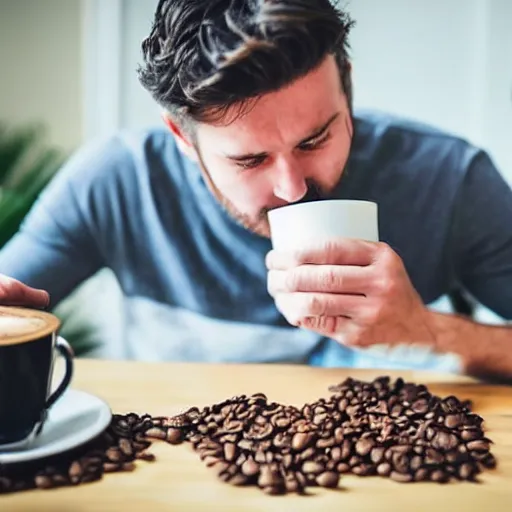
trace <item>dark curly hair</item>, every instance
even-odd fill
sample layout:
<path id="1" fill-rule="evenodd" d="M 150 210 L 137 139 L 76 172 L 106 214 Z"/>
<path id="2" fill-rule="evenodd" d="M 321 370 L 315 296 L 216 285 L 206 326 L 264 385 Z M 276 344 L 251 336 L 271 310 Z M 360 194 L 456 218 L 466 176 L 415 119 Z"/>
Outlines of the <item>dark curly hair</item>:
<path id="1" fill-rule="evenodd" d="M 348 14 L 336 8 L 330 0 L 159 0 L 150 34 L 142 43 L 144 63 L 138 70 L 139 79 L 156 101 L 178 122 L 185 124 L 195 121 L 210 121 L 223 119 L 228 109 L 236 104 L 243 109 L 259 96 L 279 89 L 316 68 L 328 54 L 333 54 L 337 61 L 344 90 L 351 105 L 352 93 L 348 55 L 348 35 L 353 23 Z"/>

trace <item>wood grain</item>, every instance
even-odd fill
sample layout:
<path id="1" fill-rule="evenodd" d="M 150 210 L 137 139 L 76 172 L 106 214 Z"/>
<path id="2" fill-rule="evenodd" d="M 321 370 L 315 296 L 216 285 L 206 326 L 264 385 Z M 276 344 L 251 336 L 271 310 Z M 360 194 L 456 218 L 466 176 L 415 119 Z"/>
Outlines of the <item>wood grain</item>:
<path id="1" fill-rule="evenodd" d="M 292 495 L 276 497 L 268 496 L 253 488 L 236 488 L 220 482 L 208 471 L 188 444 L 173 446 L 156 442 L 152 448 L 158 459 L 154 463 L 138 462 L 135 472 L 105 475 L 102 481 L 76 487 L 42 491 L 38 490 L 0 497 L 0 509 L 12 512 L 35 510 L 40 512 L 89 511 L 189 511 L 212 510 L 240 512 L 261 510 L 274 511 L 382 511 L 404 512 L 439 511 L 509 511 L 512 506 L 512 387 L 493 386 L 458 376 L 417 372 L 384 372 L 313 368 L 293 365 L 218 365 L 118 362 L 78 360 L 73 387 L 91 392 L 105 399 L 116 413 L 137 412 L 158 415 L 173 415 L 192 405 L 202 406 L 240 394 L 263 392 L 272 400 L 298 405 L 329 394 L 327 387 L 349 376 L 362 379 L 369 379 L 385 374 L 427 384 L 432 392 L 444 396 L 452 394 L 473 401 L 475 410 L 484 417 L 487 434 L 495 443 L 492 449 L 498 460 L 498 469 L 484 472 L 479 484 L 465 482 L 445 484 L 425 483 L 401 484 L 377 477 L 344 476 L 337 490 L 311 489 L 310 496 L 302 497 Z"/>

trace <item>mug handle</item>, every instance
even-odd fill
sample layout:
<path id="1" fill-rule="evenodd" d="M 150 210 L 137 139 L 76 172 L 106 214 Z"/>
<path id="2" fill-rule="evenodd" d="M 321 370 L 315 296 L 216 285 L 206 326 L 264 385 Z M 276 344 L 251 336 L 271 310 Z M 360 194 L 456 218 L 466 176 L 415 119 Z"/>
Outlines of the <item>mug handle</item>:
<path id="1" fill-rule="evenodd" d="M 58 335 L 55 346 L 60 355 L 64 357 L 66 366 L 65 369 L 65 375 L 57 388 L 50 396 L 47 400 L 45 406 L 46 409 L 50 408 L 60 397 L 69 385 L 72 377 L 74 368 L 73 361 L 74 354 L 73 350 L 66 340 L 59 336 Z"/>

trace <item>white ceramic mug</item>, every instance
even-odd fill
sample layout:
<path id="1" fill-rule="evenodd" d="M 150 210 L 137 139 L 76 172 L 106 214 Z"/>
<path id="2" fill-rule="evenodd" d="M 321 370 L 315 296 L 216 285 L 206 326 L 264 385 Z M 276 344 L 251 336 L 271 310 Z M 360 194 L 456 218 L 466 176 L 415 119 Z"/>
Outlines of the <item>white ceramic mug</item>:
<path id="1" fill-rule="evenodd" d="M 289 250 L 305 248 L 314 244 L 321 243 L 338 238 L 356 238 L 375 242 L 379 240 L 378 223 L 378 211 L 377 204 L 369 201 L 355 200 L 322 200 L 318 201 L 289 205 L 272 210 L 268 213 L 273 248 L 279 250 Z"/>

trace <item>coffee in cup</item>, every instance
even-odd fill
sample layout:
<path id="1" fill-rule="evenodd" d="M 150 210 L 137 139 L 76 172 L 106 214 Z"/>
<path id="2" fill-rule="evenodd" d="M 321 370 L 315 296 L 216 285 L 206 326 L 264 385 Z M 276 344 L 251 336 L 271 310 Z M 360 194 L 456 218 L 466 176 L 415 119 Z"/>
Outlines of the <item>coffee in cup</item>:
<path id="1" fill-rule="evenodd" d="M 30 445 L 40 432 L 45 422 L 48 410 L 62 395 L 69 385 L 73 374 L 73 351 L 67 342 L 57 334 L 61 323 L 53 314 L 30 309 L 0 306 L 0 451 L 23 449 Z M 51 390 L 55 358 L 58 353 L 65 358 L 65 373 L 55 392 Z"/>

